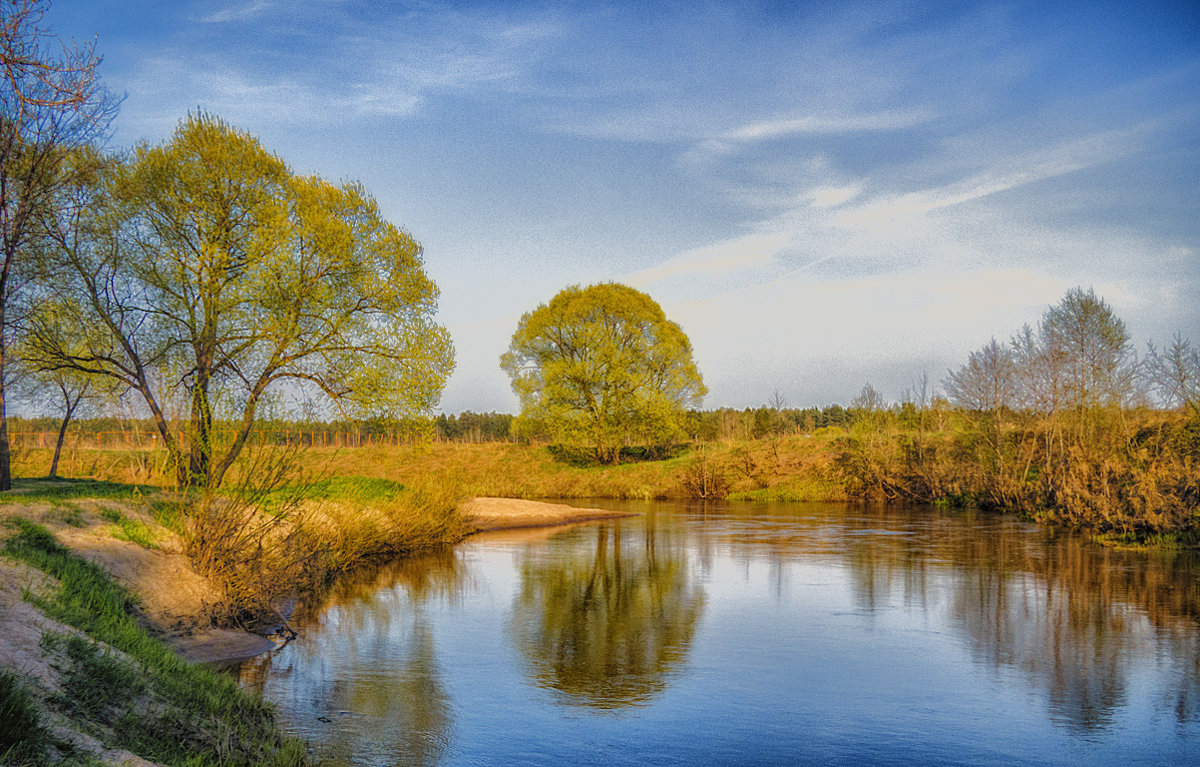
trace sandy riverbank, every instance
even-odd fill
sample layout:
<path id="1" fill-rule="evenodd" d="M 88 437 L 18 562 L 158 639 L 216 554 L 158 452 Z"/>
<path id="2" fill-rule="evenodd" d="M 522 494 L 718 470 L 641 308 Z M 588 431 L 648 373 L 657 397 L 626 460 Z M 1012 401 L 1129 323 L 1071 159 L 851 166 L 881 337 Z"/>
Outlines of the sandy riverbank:
<path id="1" fill-rule="evenodd" d="M 460 509 L 469 520 L 469 525 L 476 532 L 536 527 L 555 526 L 588 521 L 634 516 L 634 513 L 593 508 L 578 507 L 555 503 L 518 499 L 483 497 L 467 500 Z"/>
<path id="2" fill-rule="evenodd" d="M 261 636 L 238 630 L 212 628 L 208 623 L 208 607 L 219 597 L 210 584 L 193 570 L 177 539 L 160 529 L 158 543 L 152 550 L 114 536 L 114 526 L 99 514 L 103 508 L 118 508 L 125 516 L 138 518 L 154 528 L 153 520 L 141 515 L 132 505 L 83 499 L 76 504 L 79 512 L 71 517 L 47 502 L 0 507 L 0 517 L 23 516 L 46 526 L 64 545 L 99 566 L 139 597 L 141 610 L 159 635 L 187 660 L 208 663 L 225 663 L 246 659 L 270 650 L 276 643 Z M 626 516 L 630 513 L 528 500 L 485 497 L 469 499 L 460 507 L 473 533 L 554 526 Z M 20 598 L 21 589 L 34 575 L 26 568 L 6 563 L 0 568 L 1 626 L 29 633 L 29 642 L 8 642 L 0 657 L 3 666 L 33 668 L 46 665 L 46 659 L 38 657 L 37 640 L 41 632 L 42 616 Z M 11 637 L 17 632 L 5 631 Z"/>

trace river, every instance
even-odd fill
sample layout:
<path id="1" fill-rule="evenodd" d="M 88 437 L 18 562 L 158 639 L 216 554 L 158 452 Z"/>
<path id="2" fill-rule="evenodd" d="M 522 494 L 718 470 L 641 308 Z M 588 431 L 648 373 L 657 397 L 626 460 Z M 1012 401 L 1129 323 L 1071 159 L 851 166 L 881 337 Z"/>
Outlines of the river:
<path id="1" fill-rule="evenodd" d="M 553 765 L 1028 764 L 1192 764 L 1200 741 L 1200 561 L 1192 554 L 1163 555 L 1108 550 L 1075 536 L 984 513 L 854 505 L 587 501 L 580 504 L 639 511 L 641 516 L 571 527 L 486 534 L 444 551 L 354 573 L 298 618 L 300 637 L 278 651 L 242 665 L 240 681 L 277 704 L 283 729 L 312 743 L 316 756 L 333 764 Z"/>

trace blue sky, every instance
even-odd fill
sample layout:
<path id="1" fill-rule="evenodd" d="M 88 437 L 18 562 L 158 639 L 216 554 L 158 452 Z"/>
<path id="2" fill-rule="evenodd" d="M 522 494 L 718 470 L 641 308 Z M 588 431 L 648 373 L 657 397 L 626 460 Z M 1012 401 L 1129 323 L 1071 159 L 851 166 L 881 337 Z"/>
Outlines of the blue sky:
<path id="1" fill-rule="evenodd" d="M 849 402 L 867 381 L 893 399 L 925 372 L 936 383 L 993 335 L 1005 340 L 1074 286 L 1094 287 L 1129 325 L 1139 347 L 1179 332 L 1200 343 L 1200 9 L 1194 2 L 1064 3 L 458 3 L 339 0 L 55 1 L 46 18 L 60 36 L 96 41 L 106 84 L 125 98 L 111 144 L 163 141 L 189 109 L 211 112 L 256 135 L 298 172 L 363 182 L 392 220 L 423 243 L 427 270 L 442 288 L 440 317 L 455 338 L 458 366 L 442 400 L 445 412 L 517 408 L 498 362 L 520 316 L 569 284 L 618 280 L 647 291 L 690 336 L 710 393 L 705 406 L 758 406 L 778 390 L 793 407 Z"/>

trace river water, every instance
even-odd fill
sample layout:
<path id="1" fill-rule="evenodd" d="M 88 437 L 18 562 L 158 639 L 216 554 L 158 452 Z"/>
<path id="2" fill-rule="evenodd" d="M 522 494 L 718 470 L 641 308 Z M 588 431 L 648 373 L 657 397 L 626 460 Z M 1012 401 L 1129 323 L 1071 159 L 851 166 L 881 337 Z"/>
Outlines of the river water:
<path id="1" fill-rule="evenodd" d="M 242 682 L 277 704 L 284 729 L 311 742 L 317 756 L 332 764 L 564 765 L 1013 764 L 1200 764 L 1200 562 L 1192 555 L 1167 556 L 1106 550 L 1081 538 L 982 513 L 832 504 L 679 503 L 594 501 L 579 504 L 629 509 L 642 516 L 563 528 L 488 534 L 442 552 L 354 573 L 300 618 L 300 639 L 239 669 Z"/>

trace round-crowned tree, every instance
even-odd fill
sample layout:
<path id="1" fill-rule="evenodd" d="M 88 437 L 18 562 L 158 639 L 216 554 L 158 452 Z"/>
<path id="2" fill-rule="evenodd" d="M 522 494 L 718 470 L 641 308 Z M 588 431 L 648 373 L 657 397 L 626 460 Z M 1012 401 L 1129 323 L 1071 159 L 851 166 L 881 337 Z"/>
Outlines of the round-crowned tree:
<path id="1" fill-rule="evenodd" d="M 706 390 L 693 359 L 691 343 L 678 324 L 668 320 L 657 303 L 646 294 L 625 285 L 606 283 L 586 287 L 570 286 L 520 320 L 509 349 L 501 358 L 501 368 L 512 378 L 512 386 L 521 403 L 520 426 L 541 430 L 560 443 L 592 447 L 599 461 L 617 462 L 622 445 L 660 446 L 678 436 L 687 408 L 698 407 Z"/>

